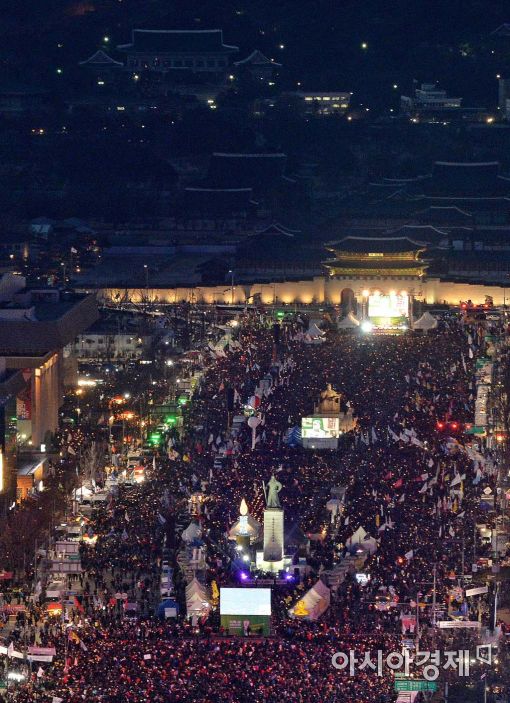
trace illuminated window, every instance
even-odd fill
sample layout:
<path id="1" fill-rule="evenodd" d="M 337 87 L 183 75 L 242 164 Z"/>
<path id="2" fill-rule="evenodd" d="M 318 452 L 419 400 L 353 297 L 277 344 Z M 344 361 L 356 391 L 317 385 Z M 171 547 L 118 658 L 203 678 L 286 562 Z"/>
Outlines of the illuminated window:
<path id="1" fill-rule="evenodd" d="M 383 253 L 368 253 L 368 256 L 371 257 L 383 257 Z"/>

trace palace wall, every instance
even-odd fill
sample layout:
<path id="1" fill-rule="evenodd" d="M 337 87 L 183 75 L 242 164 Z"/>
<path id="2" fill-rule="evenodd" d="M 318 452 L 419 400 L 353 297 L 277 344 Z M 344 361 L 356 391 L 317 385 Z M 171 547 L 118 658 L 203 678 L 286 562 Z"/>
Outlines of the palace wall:
<path id="1" fill-rule="evenodd" d="M 233 290 L 227 285 L 148 289 L 115 289 L 100 289 L 99 294 L 100 299 L 115 302 L 131 300 L 139 303 L 144 301 L 159 302 L 168 304 L 181 302 L 196 303 L 242 304 L 259 298 L 263 304 L 305 304 L 318 303 L 339 304 L 344 290 L 351 290 L 355 298 L 361 298 L 364 289 L 372 292 L 377 290 L 384 294 L 394 291 L 405 291 L 419 300 L 423 300 L 429 304 L 442 303 L 457 305 L 462 301 L 470 299 L 476 304 L 485 303 L 485 296 L 492 296 L 495 305 L 500 305 L 510 301 L 510 283 L 508 288 L 494 285 L 482 285 L 442 281 L 436 278 L 431 278 L 421 281 L 415 278 L 371 278 L 361 279 L 317 277 L 309 280 L 282 282 L 235 285 Z"/>

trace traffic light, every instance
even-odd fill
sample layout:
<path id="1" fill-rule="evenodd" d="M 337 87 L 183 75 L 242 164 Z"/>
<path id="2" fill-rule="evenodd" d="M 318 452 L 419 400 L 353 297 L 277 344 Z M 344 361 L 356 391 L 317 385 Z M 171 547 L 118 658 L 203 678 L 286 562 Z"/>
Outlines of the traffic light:
<path id="1" fill-rule="evenodd" d="M 436 429 L 440 432 L 451 432 L 456 433 L 462 429 L 463 425 L 457 421 L 442 421 L 440 420 L 436 422 Z"/>

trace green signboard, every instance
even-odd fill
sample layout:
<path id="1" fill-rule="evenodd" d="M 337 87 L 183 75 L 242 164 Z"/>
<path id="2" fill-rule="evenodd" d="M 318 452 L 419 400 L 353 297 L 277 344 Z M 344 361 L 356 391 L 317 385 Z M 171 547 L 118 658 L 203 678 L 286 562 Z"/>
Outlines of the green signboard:
<path id="1" fill-rule="evenodd" d="M 486 430 L 484 427 L 475 425 L 467 429 L 465 433 L 471 435 L 482 435 L 486 434 Z"/>
<path id="2" fill-rule="evenodd" d="M 422 680 L 412 679 L 399 679 L 394 681 L 394 690 L 397 691 L 416 692 L 417 691 L 433 691 L 433 692 L 437 690 L 437 683 L 433 681 Z"/>
<path id="3" fill-rule="evenodd" d="M 221 617 L 221 625 L 230 635 L 245 636 L 247 633 L 247 627 L 249 626 L 250 634 L 257 634 L 265 636 L 269 636 L 270 632 L 270 615 L 242 615 L 236 616 L 223 614 Z"/>
<path id="4" fill-rule="evenodd" d="M 162 440 L 161 434 L 158 432 L 152 432 L 149 438 L 149 442 L 154 446 L 159 446 Z"/>

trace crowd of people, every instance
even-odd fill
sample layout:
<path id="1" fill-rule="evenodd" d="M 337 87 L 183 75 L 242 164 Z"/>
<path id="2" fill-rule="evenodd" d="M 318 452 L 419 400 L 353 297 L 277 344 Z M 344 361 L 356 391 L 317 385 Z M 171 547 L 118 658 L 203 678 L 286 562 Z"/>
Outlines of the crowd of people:
<path id="1" fill-rule="evenodd" d="M 403 613 L 411 613 L 419 602 L 431 603 L 433 564 L 435 569 L 436 599 L 447 611 L 450 591 L 470 562 L 461 555 L 483 549 L 474 542 L 482 490 L 495 487 L 496 473 L 490 452 L 468 445 L 463 434 L 450 429 L 473 420 L 475 385 L 474 361 L 484 343 L 476 331 L 454 321 L 429 335 L 350 336 L 331 332 L 322 345 L 304 345 L 296 323 L 276 330 L 264 320 L 248 319 L 240 327 L 236 340 L 210 360 L 189 408 L 183 437 L 172 441 L 169 456 L 163 451 L 147 469 L 145 483 L 120 490 L 94 512 L 87 526 L 88 534 L 97 537 L 96 545 L 81 546 L 82 594 L 65 619 L 38 627 L 33 621 L 23 632 L 23 642 L 56 647 L 54 662 L 27 673 L 27 681 L 13 686 L 8 699 L 20 703 L 91 700 L 98 703 L 190 701 L 240 703 L 246 701 L 358 701 L 393 701 L 393 677 L 363 670 L 354 677 L 331 666 L 334 652 L 392 651 L 401 649 Z M 200 622 L 164 621 L 155 616 L 163 543 L 176 547 L 175 516 L 186 508 L 190 494 L 199 486 L 206 497 L 199 519 L 209 567 L 205 587 L 239 583 L 226 534 L 236 519 L 242 497 L 259 519 L 263 505 L 261 486 L 274 473 L 283 486 L 280 496 L 287 524 L 300 528 L 310 570 L 304 582 L 311 583 L 345 557 L 349 538 L 360 526 L 377 541 L 377 550 L 367 558 L 364 569 L 371 579 L 365 587 L 349 576 L 340 586 L 324 616 L 314 624 L 289 617 L 286 605 L 302 593 L 305 583 L 275 591 L 271 638 L 233 638 L 222 632 L 216 614 Z M 338 451 L 319 452 L 289 442 L 289 430 L 313 412 L 314 403 L 329 382 L 353 410 L 357 427 L 340 440 Z M 246 422 L 233 434 L 231 419 L 249 404 L 261 419 L 254 438 Z M 345 486 L 345 504 L 333 521 L 326 505 L 334 486 Z M 380 592 L 390 593 L 398 606 L 389 612 L 373 606 Z M 422 637 L 435 639 L 429 608 L 422 606 Z M 183 581 L 175 560 L 178 602 L 184 612 Z M 137 606 L 127 614 L 120 593 Z M 222 456 L 221 468 L 215 468 L 215 459 Z"/>

